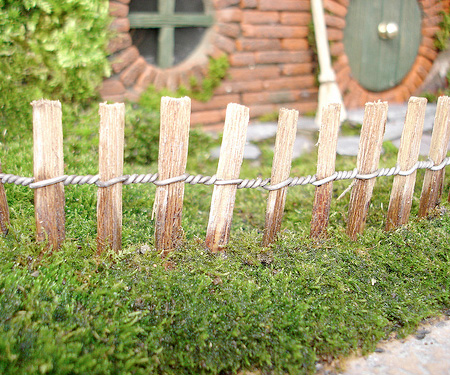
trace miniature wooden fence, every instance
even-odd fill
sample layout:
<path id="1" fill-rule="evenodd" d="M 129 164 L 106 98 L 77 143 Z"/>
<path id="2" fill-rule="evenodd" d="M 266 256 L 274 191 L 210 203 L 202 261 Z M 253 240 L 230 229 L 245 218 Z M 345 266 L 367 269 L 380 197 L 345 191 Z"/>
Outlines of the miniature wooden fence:
<path id="1" fill-rule="evenodd" d="M 185 183 L 214 185 L 205 243 L 212 252 L 218 252 L 226 247 L 229 240 L 236 190 L 245 187 L 262 187 L 269 190 L 262 246 L 268 246 L 275 240 L 280 229 L 288 187 L 310 183 L 316 186 L 312 215 L 310 236 L 314 238 L 326 236 L 334 180 L 353 179 L 346 233 L 353 239 L 363 232 L 375 181 L 378 176 L 395 175 L 386 221 L 386 231 L 407 223 L 409 217 L 417 169 L 426 168 L 418 216 L 424 217 L 439 204 L 443 190 L 444 168 L 450 161 L 446 156 L 450 137 L 450 97 L 440 97 L 437 106 L 428 162 L 418 162 L 419 149 L 425 117 L 426 99 L 413 97 L 409 100 L 405 123 L 398 154 L 398 166 L 387 169 L 378 169 L 379 161 L 387 118 L 388 104 L 380 101 L 366 104 L 361 132 L 356 170 L 348 172 L 335 172 L 336 149 L 340 122 L 340 104 L 332 104 L 323 109 L 319 136 L 317 174 L 303 178 L 290 178 L 291 161 L 298 120 L 298 111 L 280 109 L 271 178 L 248 180 L 239 178 L 249 119 L 249 109 L 239 104 L 228 104 L 222 144 L 216 176 L 192 176 L 186 173 L 186 165 L 190 120 L 190 98 L 175 99 L 166 97 L 161 100 L 160 148 L 157 174 L 123 176 L 123 154 L 125 115 L 125 104 L 100 104 L 99 176 L 64 176 L 61 104 L 57 101 L 40 100 L 33 102 L 34 178 L 29 178 L 0 173 L 0 228 L 6 235 L 10 223 L 4 183 L 21 184 L 35 189 L 36 241 L 48 241 L 47 249 L 58 249 L 65 238 L 64 185 L 73 184 L 95 183 L 98 187 L 97 220 L 97 247 L 100 252 L 109 247 L 116 251 L 121 250 L 122 232 L 122 185 L 132 183 L 153 183 L 157 186 L 154 205 L 155 223 L 155 247 L 164 254 L 179 246 L 182 240 L 181 218 Z"/>

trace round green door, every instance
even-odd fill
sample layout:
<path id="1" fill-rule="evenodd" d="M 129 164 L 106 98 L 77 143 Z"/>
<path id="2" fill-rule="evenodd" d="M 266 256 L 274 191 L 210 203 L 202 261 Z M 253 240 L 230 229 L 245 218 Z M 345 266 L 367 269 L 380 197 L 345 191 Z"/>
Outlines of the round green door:
<path id="1" fill-rule="evenodd" d="M 348 9 L 344 34 L 344 45 L 353 77 L 367 90 L 377 92 L 389 89 L 397 85 L 410 70 L 416 58 L 421 39 L 421 12 L 417 0 L 351 0 Z"/>

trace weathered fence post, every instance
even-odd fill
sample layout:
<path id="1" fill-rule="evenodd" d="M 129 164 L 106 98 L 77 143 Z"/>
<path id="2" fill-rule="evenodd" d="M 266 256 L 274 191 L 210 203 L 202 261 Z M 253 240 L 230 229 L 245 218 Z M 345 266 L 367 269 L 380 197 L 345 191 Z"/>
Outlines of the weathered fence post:
<path id="1" fill-rule="evenodd" d="M 191 102 L 190 98 L 186 97 L 179 99 L 164 97 L 161 100 L 161 116 L 158 167 L 159 180 L 164 180 L 175 177 L 185 174 L 187 160 L 191 107 Z M 154 206 L 155 218 L 155 232 L 156 246 L 157 250 L 164 252 L 163 255 L 181 245 L 183 238 L 183 230 L 181 225 L 184 191 L 184 181 L 157 187 Z"/>
<path id="2" fill-rule="evenodd" d="M 402 171 L 406 171 L 410 169 L 417 163 L 423 129 L 427 99 L 425 98 L 412 97 L 409 99 L 404 128 L 401 138 L 397 161 L 397 165 Z M 407 176 L 396 175 L 393 182 L 386 222 L 385 230 L 391 230 L 399 226 L 406 224 L 409 218 L 412 203 L 412 199 L 417 172 L 415 171 Z"/>
<path id="3" fill-rule="evenodd" d="M 0 227 L 3 234 L 5 235 L 7 234 L 9 229 L 10 223 L 9 209 L 7 201 L 5 189 L 3 183 L 0 182 Z M 1 163 L 0 161 L 0 173 L 2 172 Z"/>
<path id="4" fill-rule="evenodd" d="M 450 139 L 450 97 L 444 96 L 438 99 L 436 112 L 430 148 L 429 155 L 429 159 L 436 165 L 442 163 L 447 153 L 447 150 Z M 445 170 L 444 168 L 438 171 L 426 170 L 421 194 L 419 210 L 419 217 L 424 217 L 439 204 L 443 189 Z"/>
<path id="5" fill-rule="evenodd" d="M 61 105 L 60 101 L 51 101 L 42 99 L 31 103 L 33 107 L 33 127 L 34 149 L 34 178 L 36 182 L 56 177 L 62 176 L 64 171 L 63 148 L 62 116 Z M 65 203 L 63 182 L 60 182 L 53 185 L 37 188 L 34 195 L 36 230 L 36 241 L 41 242 L 48 239 L 47 251 L 51 246 L 52 250 L 58 249 L 65 238 L 65 213 L 64 209 Z"/>
<path id="6" fill-rule="evenodd" d="M 378 168 L 384 134 L 387 118 L 388 103 L 379 101 L 372 103 L 366 103 L 360 138 L 357 160 L 357 169 L 360 174 L 369 174 L 375 172 Z M 376 178 L 366 180 L 359 179 L 355 180 L 350 199 L 348 216 L 347 233 L 351 239 L 355 240 L 358 234 L 362 233 L 364 229 L 366 221 L 371 197 Z"/>
<path id="7" fill-rule="evenodd" d="M 337 146 L 338 134 L 340 123 L 340 114 L 341 108 L 340 104 L 331 104 L 323 109 L 321 119 L 319 138 L 318 145 L 319 145 L 316 178 L 318 180 L 332 176 L 335 172 L 336 150 Z M 316 187 L 312 213 L 311 227 L 310 236 L 317 239 L 325 236 L 328 225 L 332 194 L 333 182 L 331 181 Z"/>
<path id="8" fill-rule="evenodd" d="M 247 128 L 249 120 L 249 109 L 244 106 L 236 104 L 229 104 L 227 108 L 224 129 L 223 138 L 217 172 L 216 176 L 218 180 L 227 180 L 238 179 L 243 157 Z M 213 252 L 223 251 L 229 240 L 237 184 L 220 186 L 214 185 L 206 237 L 206 246 Z"/>
<path id="9" fill-rule="evenodd" d="M 271 185 L 275 185 L 286 180 L 289 176 L 291 168 L 292 157 L 297 128 L 298 118 L 298 111 L 294 110 L 289 110 L 282 108 L 279 113 L 278 129 L 277 130 L 272 168 L 271 177 Z M 269 192 L 266 211 L 264 235 L 263 234 L 262 246 L 266 247 L 275 241 L 277 235 L 280 229 L 285 205 L 287 191 L 288 187 L 283 188 Z"/>
<path id="10" fill-rule="evenodd" d="M 105 182 L 114 178 L 122 176 L 123 172 L 124 127 L 125 119 L 125 105 L 122 103 L 108 104 L 102 102 L 99 106 L 100 121 L 99 138 L 99 182 Z M 122 183 L 117 183 L 110 186 L 98 188 L 97 197 L 97 250 L 99 253 L 103 251 L 108 247 L 117 252 L 121 249 L 122 235 Z"/>

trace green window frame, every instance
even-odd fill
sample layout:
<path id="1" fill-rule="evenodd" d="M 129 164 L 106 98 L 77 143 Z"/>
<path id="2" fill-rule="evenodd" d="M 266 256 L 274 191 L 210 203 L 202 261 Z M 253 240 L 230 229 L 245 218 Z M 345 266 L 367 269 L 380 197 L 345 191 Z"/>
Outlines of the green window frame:
<path id="1" fill-rule="evenodd" d="M 213 15 L 208 13 L 205 6 L 205 13 L 175 13 L 175 0 L 158 0 L 158 12 L 130 12 L 128 16 L 131 29 L 159 29 L 157 42 L 158 48 L 157 59 L 157 63 L 160 68 L 167 68 L 171 67 L 174 60 L 175 32 L 175 28 L 186 27 L 212 27 L 214 20 Z"/>

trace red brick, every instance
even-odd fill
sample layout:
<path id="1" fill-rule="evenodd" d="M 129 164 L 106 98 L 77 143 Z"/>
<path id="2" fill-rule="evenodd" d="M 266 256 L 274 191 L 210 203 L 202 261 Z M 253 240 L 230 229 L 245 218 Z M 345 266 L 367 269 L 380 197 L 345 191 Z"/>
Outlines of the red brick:
<path id="1" fill-rule="evenodd" d="M 284 64 L 282 67 L 282 74 L 286 76 L 293 76 L 307 74 L 312 74 L 313 70 L 313 64 L 311 63 L 302 63 L 300 64 Z"/>
<path id="2" fill-rule="evenodd" d="M 410 70 L 410 71 L 406 76 L 402 82 L 408 89 L 411 93 L 415 91 L 421 84 L 423 81 L 419 74 L 414 70 Z"/>
<path id="3" fill-rule="evenodd" d="M 429 69 L 425 68 L 428 66 L 429 60 L 422 56 L 418 56 L 415 61 L 411 69 L 417 72 L 418 74 L 421 78 L 423 80 L 427 77 Z"/>
<path id="4" fill-rule="evenodd" d="M 439 24 L 442 20 L 442 16 L 440 15 L 435 15 L 437 16 L 425 17 L 423 18 L 422 23 L 422 27 L 434 27 L 439 25 Z"/>
<path id="5" fill-rule="evenodd" d="M 244 51 L 250 51 L 281 50 L 281 44 L 280 40 L 276 39 L 253 39 L 241 38 L 236 41 L 236 49 Z"/>
<path id="6" fill-rule="evenodd" d="M 436 26 L 432 26 L 434 27 L 422 27 L 422 35 L 428 37 L 434 37 L 436 33 L 436 32 L 440 31 L 440 27 Z"/>
<path id="7" fill-rule="evenodd" d="M 280 69 L 276 66 L 257 66 L 253 69 L 247 68 L 230 68 L 228 71 L 230 79 L 237 81 L 249 81 L 263 79 L 274 78 L 280 75 Z"/>
<path id="8" fill-rule="evenodd" d="M 218 33 L 227 37 L 233 38 L 237 38 L 239 36 L 240 32 L 240 27 L 238 24 L 228 23 L 217 23 L 214 27 Z"/>
<path id="9" fill-rule="evenodd" d="M 282 12 L 281 15 L 280 19 L 282 24 L 286 25 L 307 26 L 311 21 L 312 18 L 310 13 L 308 12 Z"/>
<path id="10" fill-rule="evenodd" d="M 123 83 L 118 80 L 118 79 L 111 78 L 103 81 L 100 90 L 100 95 L 104 98 L 107 96 L 119 95 L 123 95 L 126 91 L 124 86 Z"/>
<path id="11" fill-rule="evenodd" d="M 241 0 L 240 4 L 241 8 L 245 8 L 243 9 L 249 8 L 247 9 L 256 8 L 258 5 L 258 0 Z"/>
<path id="12" fill-rule="evenodd" d="M 250 118 L 254 119 L 259 117 L 263 115 L 270 114 L 275 112 L 278 111 L 280 106 L 276 104 L 268 103 L 270 104 L 250 104 L 249 106 Z"/>
<path id="13" fill-rule="evenodd" d="M 225 23 L 232 22 L 241 22 L 242 18 L 242 10 L 237 8 L 230 8 L 226 9 L 223 9 L 216 11 L 215 15 L 218 22 L 227 22 Z"/>
<path id="14" fill-rule="evenodd" d="M 274 79 L 264 80 L 263 86 L 266 90 L 271 91 L 297 89 L 301 89 L 314 87 L 315 83 L 314 76 L 310 75 L 303 76 L 291 77 L 286 77 Z"/>
<path id="15" fill-rule="evenodd" d="M 426 56 L 419 55 L 416 59 L 417 62 L 428 71 L 430 70 L 433 64 Z"/>
<path id="16" fill-rule="evenodd" d="M 297 90 L 285 90 L 283 91 L 268 91 L 256 93 L 246 93 L 242 94 L 242 101 L 244 105 L 254 104 L 275 103 L 281 103 L 292 102 L 297 101 L 300 97 L 300 92 Z"/>
<path id="17" fill-rule="evenodd" d="M 117 55 L 113 60 L 111 65 L 114 72 L 114 73 L 118 73 L 122 71 L 124 68 L 132 63 L 139 57 L 139 53 L 138 49 L 134 46 L 132 46 Z"/>
<path id="18" fill-rule="evenodd" d="M 229 94 L 227 95 L 216 95 L 212 97 L 209 101 L 205 102 L 194 100 L 192 102 L 192 111 L 195 112 L 210 110 L 219 109 L 225 109 L 229 103 L 239 103 L 240 99 L 240 94 Z"/>
<path id="19" fill-rule="evenodd" d="M 214 0 L 213 2 L 215 10 L 216 9 L 220 9 L 227 8 L 240 3 L 240 0 Z"/>
<path id="20" fill-rule="evenodd" d="M 111 30 L 119 33 L 122 32 L 129 32 L 130 28 L 130 22 L 128 18 L 116 18 L 111 22 L 110 27 Z"/>
<path id="21" fill-rule="evenodd" d="M 235 44 L 234 40 L 219 34 L 216 34 L 214 39 L 214 43 L 216 47 L 223 51 L 227 53 L 232 53 L 235 49 Z"/>
<path id="22" fill-rule="evenodd" d="M 332 56 L 338 56 L 344 53 L 345 49 L 344 44 L 341 42 L 335 42 L 330 44 L 330 52 Z"/>
<path id="23" fill-rule="evenodd" d="M 437 2 L 437 3 L 430 7 L 426 10 L 426 14 L 429 16 L 437 15 L 444 10 L 443 5 L 441 2 Z"/>
<path id="24" fill-rule="evenodd" d="M 341 29 L 344 29 L 346 24 L 345 19 L 341 17 L 334 16 L 329 14 L 326 14 L 325 17 L 326 24 L 329 28 L 330 27 Z"/>
<path id="25" fill-rule="evenodd" d="M 311 53 L 304 51 L 264 51 L 262 52 L 256 52 L 255 55 L 256 62 L 259 64 L 284 63 L 297 63 L 308 62 L 312 60 Z"/>
<path id="26" fill-rule="evenodd" d="M 279 26 L 281 25 L 273 26 L 252 25 L 242 24 L 242 32 L 245 37 L 266 38 L 302 38 L 308 36 L 308 27 L 304 26 Z"/>
<path id="27" fill-rule="evenodd" d="M 259 7 L 260 10 L 265 10 L 286 11 L 310 11 L 310 6 L 309 1 L 301 0 L 260 0 Z"/>
<path id="28" fill-rule="evenodd" d="M 350 0 L 334 0 L 336 1 L 340 4 L 346 7 L 348 7 L 350 3 Z"/>
<path id="29" fill-rule="evenodd" d="M 128 87 L 135 83 L 135 82 L 138 77 L 145 69 L 147 65 L 145 59 L 141 56 L 136 60 L 123 71 L 120 76 L 120 79 L 126 87 Z"/>
<path id="30" fill-rule="evenodd" d="M 253 92 L 257 92 L 263 89 L 263 80 L 253 80 L 251 81 L 235 81 L 225 82 L 218 88 L 215 91 L 216 94 L 228 94 L 232 93 Z"/>
<path id="31" fill-rule="evenodd" d="M 125 99 L 132 102 L 138 102 L 140 97 L 140 94 L 136 92 L 128 90 L 125 94 Z"/>
<path id="32" fill-rule="evenodd" d="M 336 80 L 341 90 L 341 92 L 345 92 L 349 83 L 351 79 L 351 70 L 349 66 L 347 64 L 347 66 L 336 72 Z"/>
<path id="33" fill-rule="evenodd" d="M 286 50 L 291 50 L 302 51 L 309 50 L 309 44 L 307 40 L 305 39 L 283 39 L 281 42 L 282 48 Z"/>
<path id="34" fill-rule="evenodd" d="M 222 122 L 225 118 L 226 109 L 221 109 L 223 110 L 215 110 L 205 111 L 193 112 L 191 115 L 191 122 L 192 126 L 203 125 L 214 124 Z"/>
<path id="35" fill-rule="evenodd" d="M 329 42 L 330 41 L 342 41 L 343 39 L 343 31 L 338 29 L 332 28 L 327 28 L 327 33 Z"/>
<path id="36" fill-rule="evenodd" d="M 437 51 L 426 46 L 423 46 L 423 45 L 419 47 L 418 53 L 423 56 L 433 61 L 436 59 L 437 55 Z"/>
<path id="37" fill-rule="evenodd" d="M 127 17 L 128 15 L 129 9 L 128 5 L 122 4 L 123 3 L 111 2 L 110 0 L 109 5 L 109 14 L 114 17 Z"/>
<path id="38" fill-rule="evenodd" d="M 109 41 L 108 46 L 108 51 L 111 55 L 112 54 L 127 48 L 131 46 L 132 44 L 132 39 L 129 33 L 121 33 L 119 34 Z"/>
<path id="39" fill-rule="evenodd" d="M 161 89 L 166 87 L 167 85 L 167 80 L 169 75 L 167 71 L 162 70 L 158 70 L 153 81 L 153 85 L 154 85 L 156 89 Z"/>
<path id="40" fill-rule="evenodd" d="M 275 24 L 279 22 L 279 13 L 277 12 L 271 11 L 273 12 L 266 11 L 248 10 L 243 12 L 243 17 L 242 19 L 244 24 Z"/>
<path id="41" fill-rule="evenodd" d="M 150 65 L 147 65 L 143 72 L 138 78 L 136 81 L 136 85 L 134 89 L 137 91 L 144 90 L 152 83 L 156 75 L 156 68 Z"/>
<path id="42" fill-rule="evenodd" d="M 238 66 L 244 66 L 255 65 L 255 60 L 254 53 L 248 52 L 237 52 L 239 53 L 234 53 L 230 55 L 229 54 L 229 59 L 230 65 L 235 67 Z"/>
<path id="43" fill-rule="evenodd" d="M 338 3 L 331 0 L 325 0 L 323 6 L 324 4 L 324 9 L 329 12 L 333 15 L 339 16 L 344 18 L 346 16 L 347 12 L 347 7 L 344 6 Z"/>
<path id="44" fill-rule="evenodd" d="M 307 101 L 301 102 L 287 103 L 285 104 L 286 108 L 290 109 L 294 109 L 300 112 L 300 114 L 309 114 L 317 110 L 317 105 L 318 101 L 317 97 L 317 93 L 316 93 L 309 96 Z M 302 129 L 302 121 L 300 120 L 299 124 L 299 128 Z"/>
<path id="45" fill-rule="evenodd" d="M 166 86 L 169 90 L 174 91 L 176 91 L 179 86 L 180 82 L 179 78 L 180 78 L 176 71 L 168 71 L 167 81 L 166 82 Z"/>

